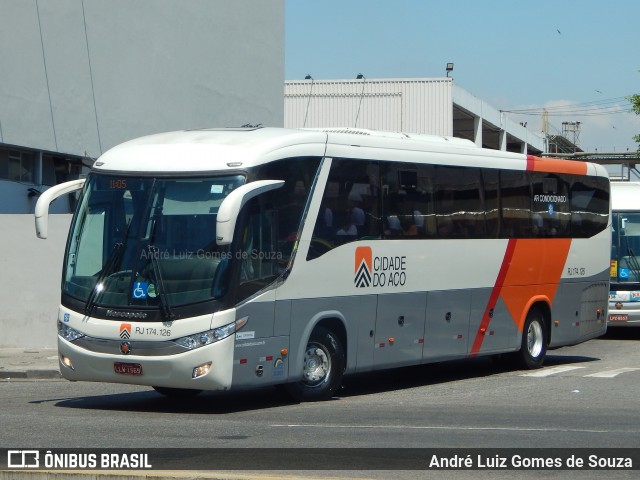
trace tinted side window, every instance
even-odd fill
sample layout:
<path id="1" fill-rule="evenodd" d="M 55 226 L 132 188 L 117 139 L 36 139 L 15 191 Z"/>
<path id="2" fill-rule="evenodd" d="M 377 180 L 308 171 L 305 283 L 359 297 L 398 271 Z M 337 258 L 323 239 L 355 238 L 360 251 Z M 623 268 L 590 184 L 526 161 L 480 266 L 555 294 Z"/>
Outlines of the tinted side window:
<path id="1" fill-rule="evenodd" d="M 436 235 L 435 214 L 433 206 L 433 166 L 385 162 L 380 164 L 383 199 L 383 205 L 382 210 L 384 238 L 402 238 L 407 239 L 432 237 Z"/>
<path id="2" fill-rule="evenodd" d="M 500 233 L 500 238 L 526 238 L 531 236 L 532 228 L 530 216 L 531 206 L 531 197 L 529 176 L 527 172 L 519 171 L 500 171 L 500 191 L 501 213 L 502 223 Z"/>
<path id="3" fill-rule="evenodd" d="M 498 238 L 501 226 L 500 203 L 500 194 L 499 171 L 494 169 L 483 169 L 482 172 L 484 191 L 485 216 L 486 222 L 486 232 L 488 238 Z"/>
<path id="4" fill-rule="evenodd" d="M 241 217 L 243 227 L 241 232 L 238 250 L 234 252 L 234 257 L 239 261 L 239 277 L 236 298 L 236 302 L 245 299 L 269 285 L 277 276 L 283 272 L 287 262 L 283 257 L 278 240 L 278 213 L 273 204 L 267 202 L 265 198 L 258 197 L 250 200 L 243 209 Z"/>
<path id="5" fill-rule="evenodd" d="M 273 210 L 273 222 L 276 222 L 274 232 L 275 252 L 280 258 L 280 264 L 287 266 L 296 240 L 297 240 L 308 199 L 320 162 L 320 158 L 314 157 L 303 157 L 280 160 L 261 166 L 256 172 L 252 180 L 285 180 L 285 185 L 279 189 L 273 190 L 261 196 L 263 202 L 271 206 Z"/>
<path id="6" fill-rule="evenodd" d="M 331 169 L 314 229 L 312 244 L 309 251 L 308 259 L 316 258 L 337 246 L 361 239 L 380 238 L 380 177 L 379 166 L 377 162 L 363 160 L 333 159 Z"/>
<path id="7" fill-rule="evenodd" d="M 564 177 L 549 173 L 531 173 L 532 187 L 532 237 L 567 237 L 570 233 L 570 221 L 571 215 L 568 188 L 568 184 Z"/>
<path id="8" fill-rule="evenodd" d="M 580 177 L 574 179 L 571 185 L 571 222 L 572 236 L 579 238 L 588 238 L 604 230 L 607 225 L 609 210 L 609 183 L 608 179 L 601 177 Z"/>
<path id="9" fill-rule="evenodd" d="M 435 170 L 434 195 L 438 238 L 483 238 L 485 234 L 484 208 L 480 191 L 480 170 L 476 168 L 468 168 L 436 165 Z"/>

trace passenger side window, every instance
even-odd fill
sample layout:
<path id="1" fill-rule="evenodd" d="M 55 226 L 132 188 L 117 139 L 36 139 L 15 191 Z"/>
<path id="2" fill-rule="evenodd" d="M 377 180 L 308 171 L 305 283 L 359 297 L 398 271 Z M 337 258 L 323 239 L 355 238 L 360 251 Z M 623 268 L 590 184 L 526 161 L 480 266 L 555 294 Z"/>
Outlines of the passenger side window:
<path id="1" fill-rule="evenodd" d="M 435 174 L 434 191 L 437 232 L 438 238 L 485 238 L 485 228 L 484 208 L 480 192 L 480 172 L 478 168 L 455 167 L 435 165 Z"/>
<path id="2" fill-rule="evenodd" d="M 384 238 L 401 238 L 408 239 L 434 237 L 436 232 L 435 217 L 433 209 L 433 167 L 424 165 L 384 162 L 381 164 L 381 179 L 383 196 L 382 217 Z"/>
<path id="3" fill-rule="evenodd" d="M 526 238 L 531 237 L 532 228 L 531 225 L 531 196 L 529 176 L 527 172 L 517 171 L 500 171 L 500 189 L 501 217 L 502 223 L 500 233 L 500 238 Z"/>
<path id="4" fill-rule="evenodd" d="M 546 173 L 531 173 L 532 185 L 532 237 L 565 237 L 569 235 L 569 231 L 571 216 L 569 198 L 568 185 L 566 181 L 558 175 Z"/>
<path id="5" fill-rule="evenodd" d="M 482 169 L 482 175 L 484 190 L 485 218 L 487 238 L 499 238 L 499 234 L 502 222 L 500 210 L 500 178 L 498 169 Z"/>
<path id="6" fill-rule="evenodd" d="M 272 221 L 277 223 L 274 252 L 281 258 L 278 263 L 282 271 L 288 264 L 300 233 L 303 215 L 305 211 L 321 159 L 317 157 L 295 157 L 274 162 L 261 166 L 252 180 L 285 180 L 285 185 L 263 195 L 266 202 L 273 206 L 273 216 Z"/>
<path id="7" fill-rule="evenodd" d="M 572 236 L 580 238 L 588 238 L 600 232 L 605 229 L 608 221 L 609 203 L 609 198 L 607 184 L 607 179 L 602 177 L 583 177 L 578 180 L 573 181 L 571 187 L 571 222 Z"/>
<path id="8" fill-rule="evenodd" d="M 379 166 L 377 162 L 363 160 L 333 159 L 331 169 L 315 224 L 312 242 L 307 259 L 311 260 L 318 257 L 337 246 L 361 239 L 375 239 L 380 238 L 380 199 Z"/>
<path id="9" fill-rule="evenodd" d="M 241 232 L 240 247 L 234 254 L 239 261 L 239 295 L 240 299 L 246 298 L 267 286 L 284 270 L 282 266 L 283 256 L 277 249 L 277 227 L 278 223 L 276 210 L 264 200 L 259 197 L 251 200 L 247 206 L 248 210 L 248 218 Z"/>

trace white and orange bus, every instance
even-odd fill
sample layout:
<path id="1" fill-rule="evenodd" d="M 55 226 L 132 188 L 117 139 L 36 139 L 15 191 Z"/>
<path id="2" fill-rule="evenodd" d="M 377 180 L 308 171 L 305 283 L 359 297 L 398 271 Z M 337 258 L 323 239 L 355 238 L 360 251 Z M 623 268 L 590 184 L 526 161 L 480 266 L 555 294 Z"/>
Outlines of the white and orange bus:
<path id="1" fill-rule="evenodd" d="M 317 400 L 332 397 L 345 374 L 477 356 L 503 355 L 525 368 L 541 367 L 547 349 L 583 342 L 606 332 L 611 233 L 608 175 L 602 166 L 582 162 L 548 159 L 484 149 L 462 139 L 350 129 L 302 130 L 256 128 L 183 131 L 143 137 L 113 148 L 98 158 L 86 179 L 60 185 L 42 193 L 36 208 L 37 235 L 46 238 L 48 205 L 56 196 L 82 188 L 66 247 L 58 321 L 60 369 L 66 379 L 147 385 L 166 395 L 186 395 L 202 391 L 280 385 L 297 400 Z"/>

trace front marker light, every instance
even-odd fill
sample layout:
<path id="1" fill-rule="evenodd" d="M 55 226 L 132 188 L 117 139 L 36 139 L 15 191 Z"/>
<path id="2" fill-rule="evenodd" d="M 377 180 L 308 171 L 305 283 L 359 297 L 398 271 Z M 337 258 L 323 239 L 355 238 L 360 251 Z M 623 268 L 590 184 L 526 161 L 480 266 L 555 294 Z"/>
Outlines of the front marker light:
<path id="1" fill-rule="evenodd" d="M 176 339 L 174 342 L 188 350 L 191 350 L 214 343 L 228 337 L 233 334 L 245 325 L 248 321 L 248 317 L 243 318 L 226 325 L 214 329 L 188 336 Z"/>
<path id="2" fill-rule="evenodd" d="M 70 358 L 66 356 L 62 355 L 60 355 L 59 360 L 60 358 L 60 363 L 66 367 L 72 370 L 75 370 L 73 366 L 73 364 Z"/>
<path id="3" fill-rule="evenodd" d="M 197 378 L 207 374 L 211 368 L 212 362 L 208 362 L 206 363 L 194 368 L 192 374 L 192 378 Z"/>
<path id="4" fill-rule="evenodd" d="M 86 335 L 76 330 L 68 325 L 58 321 L 58 335 L 67 341 L 72 342 Z"/>

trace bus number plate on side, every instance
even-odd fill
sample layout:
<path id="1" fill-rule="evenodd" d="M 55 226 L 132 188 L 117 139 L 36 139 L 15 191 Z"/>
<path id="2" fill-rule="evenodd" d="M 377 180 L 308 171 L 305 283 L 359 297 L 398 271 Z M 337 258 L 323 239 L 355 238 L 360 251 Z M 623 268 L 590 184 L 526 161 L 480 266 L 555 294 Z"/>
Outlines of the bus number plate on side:
<path id="1" fill-rule="evenodd" d="M 138 376 L 142 375 L 142 368 L 140 364 L 130 363 L 114 362 L 114 369 L 115 373 L 126 375 L 131 375 Z"/>
<path id="2" fill-rule="evenodd" d="M 628 319 L 628 315 L 626 314 L 610 314 L 609 317 L 609 321 L 627 321 Z"/>

